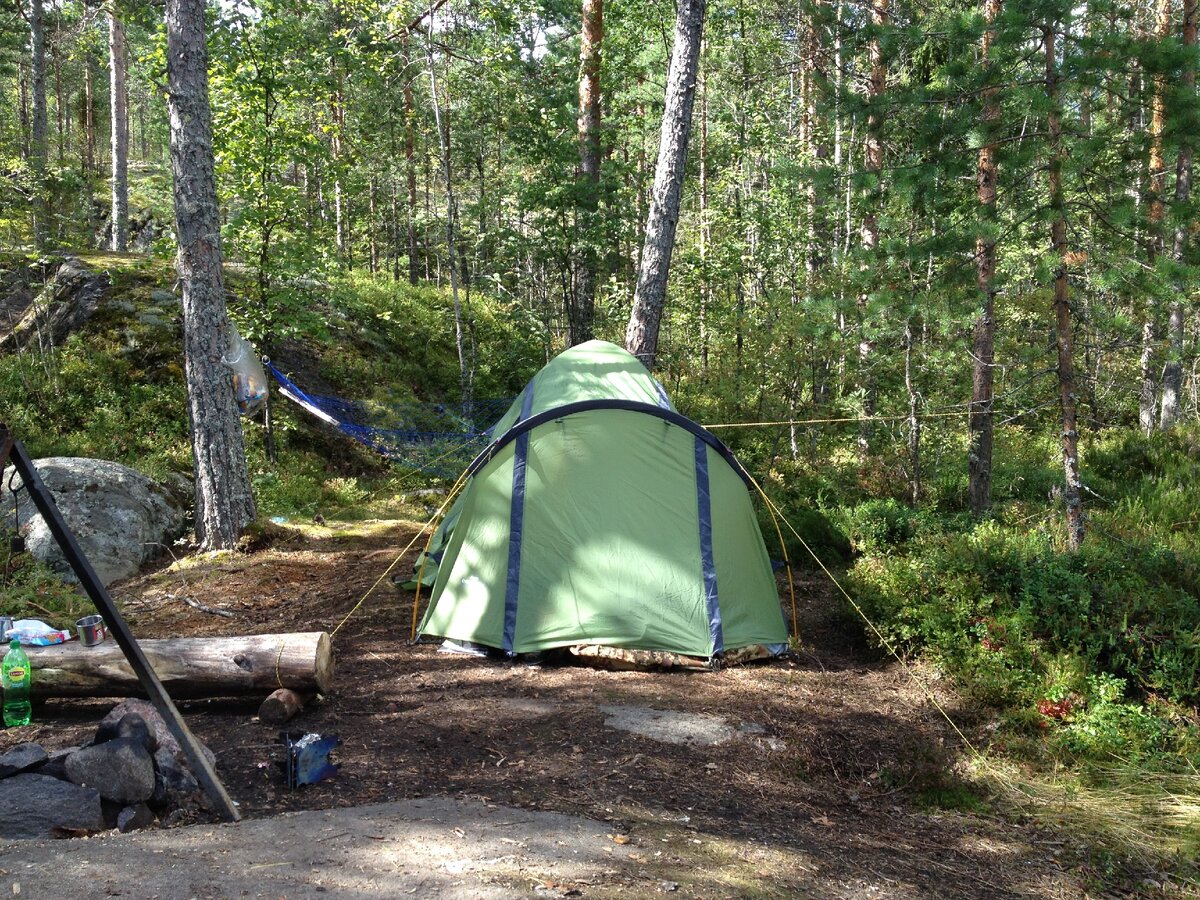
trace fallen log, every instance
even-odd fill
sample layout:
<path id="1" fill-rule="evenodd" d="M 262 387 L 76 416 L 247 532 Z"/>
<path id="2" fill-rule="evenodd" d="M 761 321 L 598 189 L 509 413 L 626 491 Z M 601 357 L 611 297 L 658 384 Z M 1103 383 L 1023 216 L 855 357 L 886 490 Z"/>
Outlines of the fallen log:
<path id="1" fill-rule="evenodd" d="M 301 692 L 328 693 L 332 685 L 334 665 L 330 636 L 325 632 L 226 637 L 182 638 L 138 641 L 142 650 L 172 699 L 186 699 L 263 694 L 283 686 Z M 32 669 L 31 690 L 34 697 L 81 697 L 146 696 L 117 643 L 107 642 L 90 648 L 73 641 L 58 646 L 25 648 Z"/>
<path id="2" fill-rule="evenodd" d="M 312 700 L 315 695 L 310 692 L 304 693 L 298 692 L 288 688 L 279 688 L 272 693 L 264 700 L 259 709 L 258 716 L 260 722 L 267 725 L 276 726 L 284 724 L 301 711 Z"/>

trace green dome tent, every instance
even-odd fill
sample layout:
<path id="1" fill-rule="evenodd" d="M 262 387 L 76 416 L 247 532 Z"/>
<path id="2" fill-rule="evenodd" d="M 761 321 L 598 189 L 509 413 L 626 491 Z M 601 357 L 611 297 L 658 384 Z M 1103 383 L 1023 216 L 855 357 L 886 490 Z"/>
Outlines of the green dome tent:
<path id="1" fill-rule="evenodd" d="M 419 628 L 422 634 L 494 647 L 513 655 L 581 645 L 656 651 L 710 659 L 740 648 L 762 646 L 779 653 L 788 640 L 773 573 L 755 516 L 745 473 L 728 448 L 700 426 L 675 411 L 661 386 L 634 356 L 608 342 L 594 341 L 568 349 L 542 369 L 492 430 L 493 442 L 468 468 L 469 483 L 432 540 L 424 576 L 433 583 L 430 605 Z"/>

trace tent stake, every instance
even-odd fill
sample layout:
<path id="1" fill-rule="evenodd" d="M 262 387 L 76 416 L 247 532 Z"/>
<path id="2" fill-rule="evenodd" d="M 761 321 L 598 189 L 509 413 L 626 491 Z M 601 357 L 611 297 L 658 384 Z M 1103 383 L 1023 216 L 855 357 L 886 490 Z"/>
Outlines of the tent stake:
<path id="1" fill-rule="evenodd" d="M 239 821 L 240 815 L 211 764 L 149 663 L 124 619 L 66 524 L 51 494 L 42 481 L 21 442 L 12 437 L 7 425 L 0 421 L 0 448 L 8 449 L 13 463 L 32 501 L 45 521 L 90 599 L 104 619 L 147 695 L 182 748 L 199 782 L 221 815 L 228 821 Z"/>

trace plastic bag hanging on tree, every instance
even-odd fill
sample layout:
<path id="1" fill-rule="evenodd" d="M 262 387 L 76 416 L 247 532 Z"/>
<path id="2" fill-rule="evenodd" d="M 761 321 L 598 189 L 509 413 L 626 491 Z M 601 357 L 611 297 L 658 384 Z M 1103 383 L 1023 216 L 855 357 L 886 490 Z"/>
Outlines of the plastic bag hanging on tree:
<path id="1" fill-rule="evenodd" d="M 265 403 L 267 399 L 268 382 L 261 362 L 250 343 L 243 338 L 231 322 L 229 349 L 226 355 L 222 357 L 222 363 L 231 370 L 235 397 L 241 415 L 248 416 L 255 414 Z"/>

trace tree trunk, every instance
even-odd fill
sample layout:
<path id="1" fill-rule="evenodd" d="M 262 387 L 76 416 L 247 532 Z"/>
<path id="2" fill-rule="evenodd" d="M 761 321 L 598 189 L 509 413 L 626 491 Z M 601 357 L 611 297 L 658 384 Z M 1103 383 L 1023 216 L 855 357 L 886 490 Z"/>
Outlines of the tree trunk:
<path id="1" fill-rule="evenodd" d="M 882 132 L 884 117 L 881 102 L 886 86 L 887 68 L 880 31 L 890 22 L 889 0 L 871 0 L 871 19 L 875 32 L 870 42 L 869 51 L 870 68 L 866 100 L 868 112 L 866 135 L 864 143 L 864 170 L 871 175 L 871 194 L 867 200 L 860 232 L 860 236 L 865 259 L 864 266 L 875 273 L 880 269 L 876 255 L 879 239 L 878 210 L 881 204 L 882 190 L 883 149 Z M 858 439 L 860 459 L 865 462 L 869 453 L 873 428 L 870 420 L 875 414 L 876 381 L 870 370 L 875 344 L 869 323 L 868 297 L 865 291 L 858 298 L 860 329 L 858 351 L 861 381 L 864 393 L 863 408 L 864 419 Z"/>
<path id="2" fill-rule="evenodd" d="M 1153 79 L 1149 136 L 1150 140 L 1147 173 L 1147 265 L 1152 275 L 1164 246 L 1164 233 L 1166 168 L 1164 152 L 1165 114 L 1167 83 L 1166 73 L 1158 72 Z M 1158 341 L 1161 328 L 1159 299 L 1152 290 L 1147 300 L 1146 318 L 1143 325 L 1143 344 L 1141 356 L 1142 382 L 1139 401 L 1139 423 L 1144 433 L 1148 434 L 1155 428 L 1159 385 Z M 1164 44 L 1170 35 L 1171 17 L 1171 0 L 1157 0 L 1155 38 Z"/>
<path id="3" fill-rule="evenodd" d="M 96 172 L 96 139 L 94 86 L 95 60 L 92 50 L 87 50 L 83 61 L 84 77 L 84 89 L 83 106 L 81 118 L 84 135 L 83 144 L 82 167 L 85 178 L 90 179 Z"/>
<path id="4" fill-rule="evenodd" d="M 603 14 L 603 0 L 582 0 L 582 21 L 577 129 L 580 155 L 578 223 L 577 236 L 579 246 L 576 262 L 576 281 L 569 313 L 569 342 L 572 346 L 592 339 L 598 262 L 596 224 L 601 158 L 600 148 L 601 104 L 600 70 L 604 29 Z"/>
<path id="5" fill-rule="evenodd" d="M 985 86 L 982 96 L 982 122 L 987 142 L 979 151 L 976 181 L 980 226 L 976 242 L 976 265 L 977 285 L 983 300 L 982 312 L 974 327 L 972 397 L 969 418 L 970 441 L 968 455 L 970 509 L 975 516 L 982 516 L 990 505 L 994 421 L 993 412 L 995 301 L 996 238 L 994 230 L 997 196 L 997 153 L 995 129 L 999 116 L 998 89 L 991 83 L 995 67 L 989 57 L 995 33 L 992 27 L 1001 9 L 1002 0 L 985 0 L 983 9 L 986 26 L 981 39 L 981 62 L 984 70 Z"/>
<path id="6" fill-rule="evenodd" d="M 126 252 L 128 248 L 129 227 L 128 222 L 128 189 L 127 180 L 128 164 L 127 65 L 125 28 L 114 10 L 110 9 L 108 16 L 109 22 L 109 40 L 112 172 L 111 195 L 112 216 L 110 249 L 119 252 Z"/>
<path id="7" fill-rule="evenodd" d="M 460 384 L 464 417 L 470 419 L 471 411 L 473 372 L 473 358 L 469 358 L 466 342 L 467 338 L 462 305 L 460 299 L 455 237 L 456 203 L 452 179 L 448 127 L 444 127 L 441 105 L 439 98 L 433 50 L 433 10 L 431 6 L 430 15 L 430 30 L 426 45 L 431 97 L 439 140 L 442 170 L 447 201 L 445 224 L 445 233 L 447 248 L 447 264 L 450 280 L 455 323 L 456 348 L 460 370 Z"/>
<path id="8" fill-rule="evenodd" d="M 187 386 L 195 478 L 195 532 L 203 550 L 231 548 L 255 513 L 245 457 L 242 430 L 228 372 L 221 361 L 228 348 L 231 330 L 227 315 L 220 238 L 220 215 L 216 196 L 211 115 L 208 87 L 204 0 L 166 0 L 166 15 L 169 113 L 178 252 L 177 266 L 182 286 L 185 380 Z"/>
<path id="9" fill-rule="evenodd" d="M 416 225 L 418 205 L 417 180 L 415 153 L 415 112 L 411 82 L 406 81 L 403 90 L 403 97 L 405 117 L 405 147 L 404 151 L 408 201 L 407 232 L 408 255 L 409 259 L 408 274 L 410 285 L 417 286 L 420 277 Z"/>
<path id="10" fill-rule="evenodd" d="M 649 368 L 654 368 L 661 319 L 680 206 L 695 95 L 706 0 L 679 0 L 672 54 L 668 75 L 658 157 L 635 295 L 626 334 L 626 348 Z"/>
<path id="11" fill-rule="evenodd" d="M 267 693 L 282 686 L 298 691 L 327 693 L 333 685 L 334 661 L 330 636 L 323 632 L 226 637 L 178 638 L 137 642 L 173 699 L 231 696 Z M 106 642 L 90 648 L 71 641 L 65 644 L 27 649 L 33 674 L 32 685 L 35 696 L 78 697 L 145 696 L 139 681 L 116 642 Z"/>
<path id="12" fill-rule="evenodd" d="M 33 224 L 35 245 L 40 249 L 46 244 L 49 221 L 49 204 L 46 192 L 45 178 L 48 150 L 48 132 L 45 59 L 44 13 L 43 0 L 30 0 L 30 33 L 31 67 L 30 89 L 31 93 L 31 121 L 29 162 L 34 184 Z"/>
<path id="13" fill-rule="evenodd" d="M 1184 297 L 1189 289 L 1187 282 L 1178 281 L 1174 286 L 1175 297 L 1169 307 L 1167 359 L 1163 371 L 1160 428 L 1168 430 L 1174 427 L 1179 419 L 1183 377 L 1183 357 L 1185 334 Z M 1177 207 L 1184 208 L 1189 204 L 1193 162 L 1193 150 L 1189 134 L 1183 133 L 1180 138 L 1176 169 L 1175 199 Z M 1182 45 L 1189 50 L 1195 47 L 1197 39 L 1196 0 L 1183 0 L 1182 15 Z M 1182 266 L 1187 254 L 1189 233 L 1187 223 L 1181 219 L 1174 232 L 1172 255 L 1176 264 Z M 1183 102 L 1194 102 L 1195 86 L 1195 68 L 1187 63 L 1181 75 Z"/>
<path id="14" fill-rule="evenodd" d="M 1062 417 L 1061 443 L 1065 477 L 1064 490 L 1068 548 L 1072 551 L 1078 550 L 1085 536 L 1078 454 L 1077 405 L 1073 353 L 1073 329 L 1067 266 L 1067 234 L 1066 207 L 1062 181 L 1062 171 L 1066 153 L 1062 142 L 1061 111 L 1056 53 L 1056 36 L 1055 23 L 1049 22 L 1043 26 L 1049 150 L 1049 203 L 1053 216 L 1051 225 L 1052 253 L 1057 262 L 1053 287 L 1057 348 L 1059 389 Z"/>

